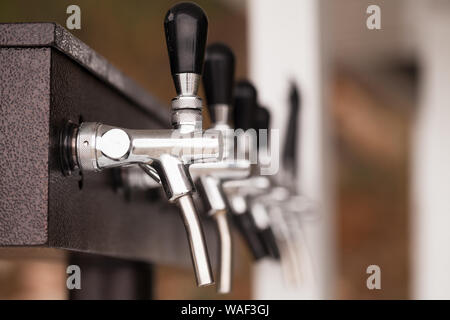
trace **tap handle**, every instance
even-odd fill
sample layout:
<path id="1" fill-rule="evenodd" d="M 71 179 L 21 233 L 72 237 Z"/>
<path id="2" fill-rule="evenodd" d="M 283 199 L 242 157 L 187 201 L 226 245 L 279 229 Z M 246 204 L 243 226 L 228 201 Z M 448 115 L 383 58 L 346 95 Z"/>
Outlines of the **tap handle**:
<path id="1" fill-rule="evenodd" d="M 219 109 L 227 108 L 227 110 L 222 110 L 223 113 L 228 111 L 228 107 L 232 104 L 232 95 L 235 67 L 235 58 L 233 52 L 227 45 L 220 43 L 215 43 L 207 46 L 204 66 L 203 81 L 208 108 L 213 122 L 220 121 L 225 121 L 228 119 L 221 119 L 220 114 L 218 114 L 221 110 L 214 110 Z"/>
<path id="2" fill-rule="evenodd" d="M 245 80 L 240 80 L 236 85 L 234 91 L 234 110 L 233 114 L 234 126 L 236 129 L 240 129 L 247 130 L 253 127 L 254 123 L 253 119 L 255 115 L 254 113 L 257 106 L 257 92 L 254 86 L 250 82 Z"/>
<path id="3" fill-rule="evenodd" d="M 261 259 L 270 255 L 270 251 L 269 253 L 262 237 L 250 212 L 247 211 L 239 214 L 233 214 L 233 221 L 236 227 L 246 243 L 255 261 L 261 260 Z"/>
<path id="4" fill-rule="evenodd" d="M 190 73 L 201 75 L 202 71 L 205 47 L 207 36 L 208 21 L 205 13 L 198 5 L 188 2 L 182 2 L 175 5 L 167 12 L 164 23 L 165 32 L 172 76 L 177 74 Z"/>
<path id="5" fill-rule="evenodd" d="M 296 176 L 297 142 L 298 120 L 298 115 L 300 107 L 300 97 L 298 89 L 296 85 L 293 82 L 290 89 L 289 98 L 290 111 L 288 119 L 288 126 L 285 141 L 283 153 L 283 165 L 294 177 Z"/>
<path id="6" fill-rule="evenodd" d="M 269 130 L 270 122 L 270 113 L 267 108 L 260 106 L 258 106 L 255 113 L 254 118 L 254 128 L 257 130 L 264 129 Z"/>
<path id="7" fill-rule="evenodd" d="M 269 130 L 270 122 L 270 114 L 267 108 L 260 106 L 258 106 L 255 111 L 254 119 L 254 123 L 253 127 L 257 132 L 257 145 L 260 150 L 263 150 L 267 148 L 267 144 L 265 144 L 269 141 L 267 140 L 263 143 L 264 140 L 260 140 L 260 134 L 259 130 Z"/>
<path id="8" fill-rule="evenodd" d="M 271 227 L 267 227 L 259 232 L 260 236 L 264 241 L 267 250 L 272 258 L 276 260 L 280 260 L 281 258 L 280 252 L 275 236 Z"/>

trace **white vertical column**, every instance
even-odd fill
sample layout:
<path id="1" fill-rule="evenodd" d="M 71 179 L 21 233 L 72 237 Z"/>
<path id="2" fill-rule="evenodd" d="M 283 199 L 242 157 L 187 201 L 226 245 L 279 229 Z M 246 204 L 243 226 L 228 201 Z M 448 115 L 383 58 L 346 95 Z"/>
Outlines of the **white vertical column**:
<path id="1" fill-rule="evenodd" d="M 442 1 L 433 1 L 423 6 L 421 11 L 423 19 L 417 25 L 420 36 L 418 46 L 421 62 L 421 95 L 419 111 L 413 133 L 412 172 L 413 189 L 411 197 L 413 214 L 412 225 L 412 244 L 411 249 L 412 259 L 412 298 L 421 299 L 450 299 L 450 89 L 450 27 L 450 6 Z"/>
<path id="2" fill-rule="evenodd" d="M 323 12 L 324 1 L 312 0 L 249 0 L 247 9 L 249 28 L 249 54 L 250 78 L 258 89 L 259 101 L 270 109 L 272 118 L 271 127 L 281 129 L 281 134 L 284 134 L 287 121 L 289 84 L 291 80 L 296 82 L 300 89 L 302 105 L 300 127 L 299 173 L 300 177 L 298 184 L 300 190 L 320 205 L 321 220 L 316 223 L 306 226 L 305 231 L 308 245 L 311 251 L 314 271 L 314 279 L 310 278 L 297 288 L 288 285 L 284 282 L 279 264 L 267 260 L 255 265 L 253 281 L 253 296 L 257 299 L 316 299 L 333 297 L 334 277 L 334 228 L 332 212 L 329 164 L 330 160 L 330 151 L 328 145 L 328 108 L 325 97 L 326 56 L 324 31 L 325 19 Z"/>

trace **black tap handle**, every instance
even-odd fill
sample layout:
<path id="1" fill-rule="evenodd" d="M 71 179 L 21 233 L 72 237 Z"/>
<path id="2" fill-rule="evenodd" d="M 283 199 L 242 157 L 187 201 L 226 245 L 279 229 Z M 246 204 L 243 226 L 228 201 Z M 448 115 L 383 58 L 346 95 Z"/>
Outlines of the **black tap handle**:
<path id="1" fill-rule="evenodd" d="M 270 113 L 267 108 L 260 106 L 258 106 L 255 113 L 254 118 L 254 128 L 257 130 L 264 129 L 269 130 L 270 122 Z"/>
<path id="2" fill-rule="evenodd" d="M 250 82 L 245 80 L 240 80 L 236 85 L 234 91 L 234 102 L 233 104 L 234 108 L 233 115 L 234 125 L 235 129 L 240 129 L 247 130 L 253 128 L 254 122 L 255 111 L 257 107 L 257 92 L 254 86 Z"/>
<path id="3" fill-rule="evenodd" d="M 207 104 L 214 122 L 214 111 L 212 107 L 214 105 L 220 104 L 231 105 L 235 67 L 235 58 L 231 49 L 227 46 L 221 43 L 216 43 L 208 46 L 206 50 L 203 78 L 203 82 Z"/>
<path id="4" fill-rule="evenodd" d="M 259 234 L 261 238 L 262 238 L 267 250 L 272 258 L 276 260 L 280 260 L 281 258 L 280 251 L 277 243 L 276 238 L 271 227 L 268 227 L 264 229 L 259 231 Z"/>
<path id="5" fill-rule="evenodd" d="M 259 260 L 270 255 L 270 252 L 268 252 L 267 247 L 256 226 L 256 224 L 251 214 L 248 211 L 240 214 L 232 214 L 233 221 L 239 232 L 243 238 L 249 249 L 255 261 Z"/>
<path id="6" fill-rule="evenodd" d="M 296 176 L 297 148 L 297 142 L 298 120 L 298 115 L 300 108 L 300 97 L 298 89 L 296 85 L 292 82 L 289 95 L 289 101 L 290 109 L 288 119 L 288 125 L 283 152 L 283 166 L 288 170 L 290 174 L 294 177 Z"/>
<path id="7" fill-rule="evenodd" d="M 261 148 L 265 148 L 269 147 L 267 145 L 262 143 L 260 139 L 260 134 L 259 130 L 266 129 L 264 130 L 269 130 L 270 122 L 270 114 L 267 108 L 260 106 L 258 106 L 255 111 L 254 118 L 254 122 L 253 126 L 256 131 L 257 135 L 257 145 L 258 149 Z M 267 139 L 268 139 L 270 135 L 267 135 Z M 268 142 L 268 140 L 265 141 Z"/>
<path id="8" fill-rule="evenodd" d="M 202 71 L 205 47 L 207 36 L 208 21 L 205 13 L 198 5 L 188 2 L 183 2 L 175 5 L 168 11 L 165 18 L 164 25 L 166 40 L 169 56 L 172 75 L 183 73 L 193 73 L 201 75 Z"/>

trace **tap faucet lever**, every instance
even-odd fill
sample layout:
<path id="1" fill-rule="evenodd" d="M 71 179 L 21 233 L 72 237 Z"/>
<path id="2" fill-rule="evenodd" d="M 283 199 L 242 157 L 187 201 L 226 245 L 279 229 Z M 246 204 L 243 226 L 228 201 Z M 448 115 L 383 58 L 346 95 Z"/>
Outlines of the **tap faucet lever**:
<path id="1" fill-rule="evenodd" d="M 235 58 L 233 52 L 227 45 L 220 43 L 215 43 L 208 46 L 206 54 L 204 69 L 203 81 L 208 109 L 213 123 L 217 125 L 228 125 L 230 109 L 231 109 L 235 66 Z"/>
<path id="2" fill-rule="evenodd" d="M 170 63 L 170 67 L 177 95 L 172 101 L 172 126 L 182 132 L 202 131 L 202 102 L 197 93 L 202 72 L 205 48 L 207 36 L 208 21 L 206 15 L 200 7 L 193 3 L 187 2 L 175 4 L 167 13 L 164 22 L 166 41 Z"/>
<path id="3" fill-rule="evenodd" d="M 61 139 L 62 157 L 69 166 L 79 168 L 83 171 L 99 171 L 109 168 L 139 165 L 145 173 L 161 183 L 168 199 L 180 207 L 190 246 L 190 251 L 198 286 L 214 284 L 204 234 L 192 200 L 193 184 L 188 168 L 193 163 L 208 161 L 216 161 L 221 160 L 223 145 L 221 132 L 215 133 L 211 131 L 206 134 L 202 131 L 201 100 L 197 95 L 198 85 L 201 76 L 207 32 L 207 17 L 200 7 L 192 3 L 179 3 L 172 7 L 166 15 L 164 24 L 171 69 L 178 96 L 172 100 L 172 129 L 153 130 L 137 130 L 116 127 L 96 122 L 83 122 L 77 127 L 71 126 L 62 133 L 67 136 Z"/>
<path id="4" fill-rule="evenodd" d="M 207 37 L 208 22 L 207 17 L 203 10 L 196 4 L 189 2 L 183 2 L 175 5 L 168 11 L 165 18 L 164 25 L 166 40 L 170 62 L 170 66 L 172 75 L 191 73 L 201 75 L 203 66 L 206 41 Z"/>
<path id="5" fill-rule="evenodd" d="M 258 228 L 260 236 L 264 243 L 271 257 L 278 260 L 280 259 L 280 252 L 279 247 L 277 243 L 271 223 L 265 225 L 257 223 Z M 270 127 L 271 118 L 270 113 L 266 107 L 258 106 L 255 111 L 255 121 L 254 126 L 257 131 L 261 130 L 265 130 L 269 131 Z M 255 220 L 257 221 L 261 220 L 261 216 L 263 217 L 267 215 L 263 210 L 262 206 L 257 206 L 253 208 L 252 207 L 251 212 Z M 259 157 L 268 156 L 267 150 L 269 142 L 267 138 L 264 145 L 262 140 L 258 140 L 258 147 L 260 152 Z"/>
<path id="6" fill-rule="evenodd" d="M 259 260 L 269 255 L 269 253 L 259 232 L 249 206 L 247 196 L 242 195 L 242 190 L 233 195 L 230 195 L 230 207 L 232 208 L 233 220 L 237 228 L 247 245 L 255 260 Z M 234 89 L 233 106 L 234 108 L 232 116 L 235 129 L 240 129 L 245 131 L 254 128 L 254 121 L 255 111 L 257 107 L 257 92 L 252 83 L 246 80 L 241 80 L 236 83 Z M 245 155 L 251 151 L 245 140 L 245 134 L 238 136 L 238 155 Z M 246 183 L 250 179 L 239 182 Z M 251 143 L 256 145 L 256 140 Z"/>
<path id="7" fill-rule="evenodd" d="M 228 116 L 232 98 L 232 88 L 234 77 L 234 54 L 226 45 L 217 43 L 207 46 L 205 60 L 203 82 L 208 106 L 215 123 L 214 128 L 222 133 L 225 141 L 223 160 L 212 165 L 199 163 L 190 167 L 191 175 L 197 179 L 198 188 L 207 209 L 207 214 L 212 217 L 217 226 L 219 246 L 218 276 L 217 289 L 218 293 L 229 293 L 231 289 L 232 275 L 232 238 L 226 214 L 227 206 L 221 188 L 221 179 L 232 179 L 237 176 L 241 177 L 249 175 L 250 164 L 240 164 L 229 159 L 229 146 L 228 142 L 231 137 L 228 122 Z"/>
<path id="8" fill-rule="evenodd" d="M 167 12 L 164 22 L 164 26 L 171 71 L 177 95 L 172 101 L 172 127 L 181 133 L 193 133 L 202 132 L 202 101 L 197 95 L 199 83 L 202 72 L 208 24 L 207 16 L 200 7 L 193 3 L 183 2 L 175 5 Z M 168 189 L 172 195 L 178 193 L 182 195 L 175 198 L 180 208 L 188 237 L 193 265 L 198 286 L 213 284 L 213 280 L 205 238 L 192 199 L 192 192 L 193 188 L 189 172 L 185 164 L 170 156 L 162 155 L 160 163 L 161 178 L 167 181 Z"/>
<path id="9" fill-rule="evenodd" d="M 164 22 L 164 26 L 171 71 L 178 97 L 191 97 L 190 99 L 179 99 L 175 98 L 172 103 L 172 107 L 176 109 L 190 108 L 195 109 L 201 109 L 201 103 L 197 100 L 192 98 L 196 97 L 203 67 L 204 58 L 207 35 L 208 21 L 206 15 L 200 7 L 193 3 L 187 2 L 175 4 L 167 13 Z"/>
<path id="10" fill-rule="evenodd" d="M 241 80 L 237 82 L 234 88 L 234 103 L 233 101 L 234 109 L 233 116 L 234 128 L 237 129 L 247 130 L 253 128 L 253 119 L 255 110 L 257 106 L 257 93 L 256 89 L 253 84 L 246 80 Z"/>

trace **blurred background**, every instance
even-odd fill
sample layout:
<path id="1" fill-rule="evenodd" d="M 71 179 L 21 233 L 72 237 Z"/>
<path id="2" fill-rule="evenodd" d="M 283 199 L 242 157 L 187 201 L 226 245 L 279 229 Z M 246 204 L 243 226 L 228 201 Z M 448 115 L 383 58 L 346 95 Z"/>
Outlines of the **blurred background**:
<path id="1" fill-rule="evenodd" d="M 317 284 L 294 290 L 288 295 L 276 295 L 281 286 L 270 286 L 270 265 L 252 266 L 250 255 L 238 236 L 234 238 L 238 249 L 233 293 L 222 297 L 215 294 L 214 288 L 200 289 L 195 287 L 191 270 L 160 265 L 154 266 L 155 299 L 177 299 L 218 298 L 245 299 L 266 297 L 364 299 L 400 299 L 428 297 L 450 297 L 445 284 L 446 268 L 450 263 L 440 249 L 449 238 L 445 229 L 450 206 L 445 193 L 450 176 L 444 164 L 449 158 L 449 130 L 442 121 L 450 116 L 445 87 L 450 79 L 450 48 L 447 40 L 450 32 L 450 1 L 412 1 L 348 0 L 341 1 L 198 0 L 198 4 L 207 12 L 209 20 L 208 42 L 223 42 L 231 46 L 236 56 L 238 78 L 250 77 L 260 91 L 260 101 L 272 111 L 272 127 L 284 130 L 286 126 L 288 83 L 294 79 L 302 95 L 300 190 L 319 203 L 323 211 L 322 225 L 312 232 L 307 241 L 315 259 Z M 66 26 L 66 7 L 76 3 L 81 9 L 81 29 L 71 32 L 163 102 L 169 102 L 174 93 L 169 68 L 163 29 L 163 19 L 168 8 L 178 1 L 45 1 L 3 0 L 0 4 L 0 22 L 55 22 Z M 67 298 L 65 287 L 67 260 L 65 252 L 55 250 L 2 248 L 0 252 L 0 299 Z M 382 290 L 368 290 L 366 268 L 373 264 L 381 266 Z M 366 10 L 373 3 L 381 8 L 381 30 L 369 30 L 365 24 L 370 15 Z"/>

